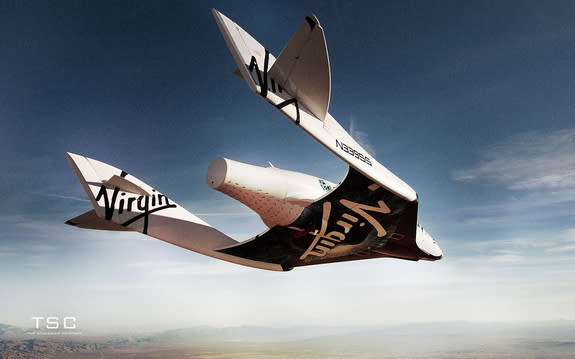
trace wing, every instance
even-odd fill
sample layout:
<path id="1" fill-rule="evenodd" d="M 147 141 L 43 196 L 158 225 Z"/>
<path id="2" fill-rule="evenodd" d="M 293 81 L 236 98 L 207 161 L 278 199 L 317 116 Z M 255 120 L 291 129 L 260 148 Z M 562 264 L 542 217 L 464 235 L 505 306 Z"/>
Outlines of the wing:
<path id="1" fill-rule="evenodd" d="M 417 225 L 417 201 L 407 201 L 375 183 L 354 169 L 350 167 L 345 179 L 339 186 L 325 197 L 313 203 L 304 210 L 298 219 L 288 226 L 276 226 L 248 241 L 217 250 L 223 253 L 256 261 L 280 264 L 285 271 L 294 267 L 324 263 L 383 257 L 392 257 L 413 260 L 425 259 L 434 260 L 441 258 L 441 254 L 420 248 L 421 238 L 418 242 L 420 229 Z"/>
<path id="2" fill-rule="evenodd" d="M 94 209 L 66 222 L 67 224 L 81 228 L 120 231 L 136 231 L 175 245 L 209 256 L 235 263 L 262 269 L 281 271 L 281 266 L 268 262 L 259 262 L 218 252 L 217 249 L 223 248 L 239 243 L 211 226 L 182 207 L 162 193 L 135 177 L 113 166 L 93 159 L 67 152 L 67 157 L 91 202 Z"/>
<path id="3" fill-rule="evenodd" d="M 270 103 L 311 136 L 352 167 L 381 186 L 400 197 L 414 202 L 418 197 L 413 189 L 372 157 L 367 152 L 327 111 L 330 84 L 329 65 L 323 32 L 315 16 L 309 15 L 277 59 L 272 55 L 248 33 L 227 17 L 214 9 L 213 13 L 217 23 L 238 67 L 240 73 L 251 89 Z M 313 78 L 317 83 L 310 83 Z M 287 87 L 281 87 L 281 82 Z M 312 28 L 311 23 L 315 24 Z"/>

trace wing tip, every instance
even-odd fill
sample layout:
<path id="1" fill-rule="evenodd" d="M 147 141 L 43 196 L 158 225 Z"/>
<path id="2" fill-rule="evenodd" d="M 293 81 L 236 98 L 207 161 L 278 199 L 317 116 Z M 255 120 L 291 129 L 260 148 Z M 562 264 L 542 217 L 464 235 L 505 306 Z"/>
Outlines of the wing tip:
<path id="1" fill-rule="evenodd" d="M 83 157 L 79 155 L 71 152 L 65 152 L 66 157 L 69 162 L 75 162 L 75 159 L 81 157 Z"/>
<path id="2" fill-rule="evenodd" d="M 313 30 L 316 25 L 320 26 L 318 18 L 312 13 L 310 13 L 305 19 L 308 24 L 309 24 L 310 28 L 310 30 Z"/>

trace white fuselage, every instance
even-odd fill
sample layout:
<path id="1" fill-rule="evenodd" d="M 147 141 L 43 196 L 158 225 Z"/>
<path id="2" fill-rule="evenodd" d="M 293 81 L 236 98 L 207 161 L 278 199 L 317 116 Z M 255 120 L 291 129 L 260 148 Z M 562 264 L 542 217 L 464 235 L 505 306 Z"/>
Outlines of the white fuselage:
<path id="1" fill-rule="evenodd" d="M 306 174 L 270 167 L 262 167 L 246 164 L 221 157 L 215 159 L 209 166 L 206 178 L 207 184 L 211 187 L 241 202 L 256 212 L 267 226 L 271 228 L 277 225 L 285 226 L 290 224 L 298 218 L 305 207 L 314 202 L 337 186 L 326 180 Z"/>

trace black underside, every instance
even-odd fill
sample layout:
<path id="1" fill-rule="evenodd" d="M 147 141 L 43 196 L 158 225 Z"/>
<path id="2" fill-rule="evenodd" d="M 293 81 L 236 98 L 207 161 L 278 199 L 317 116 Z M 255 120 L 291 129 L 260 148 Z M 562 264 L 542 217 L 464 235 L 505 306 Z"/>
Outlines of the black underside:
<path id="1" fill-rule="evenodd" d="M 418 248 L 415 242 L 415 237 L 417 222 L 417 201 L 410 202 L 375 184 L 356 170 L 350 167 L 347 176 L 340 185 L 325 197 L 305 208 L 300 217 L 289 226 L 276 226 L 247 242 L 218 251 L 231 255 L 257 261 L 280 264 L 285 271 L 299 266 L 382 257 L 393 257 L 418 261 L 423 254 Z"/>

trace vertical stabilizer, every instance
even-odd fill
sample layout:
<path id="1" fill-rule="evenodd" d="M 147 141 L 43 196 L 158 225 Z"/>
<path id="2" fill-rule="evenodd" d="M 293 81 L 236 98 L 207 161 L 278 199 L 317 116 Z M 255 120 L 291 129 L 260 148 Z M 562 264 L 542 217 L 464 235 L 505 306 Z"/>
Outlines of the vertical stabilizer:
<path id="1" fill-rule="evenodd" d="M 248 84 L 253 91 L 258 93 L 262 92 L 262 85 L 261 81 L 255 82 L 250 73 L 249 66 L 255 64 L 261 66 L 267 76 L 267 69 L 272 66 L 275 61 L 275 57 L 268 53 L 264 47 L 248 33 L 234 22 L 214 8 L 212 12 L 219 28 L 229 49 L 237 64 L 239 73 Z M 262 81 L 265 83 L 268 81 Z"/>
<path id="2" fill-rule="evenodd" d="M 326 44 L 323 30 L 315 16 L 311 13 L 305 19 L 279 56 L 269 71 L 269 75 L 306 107 L 320 120 L 324 121 L 329 107 L 331 84 L 330 67 Z"/>

